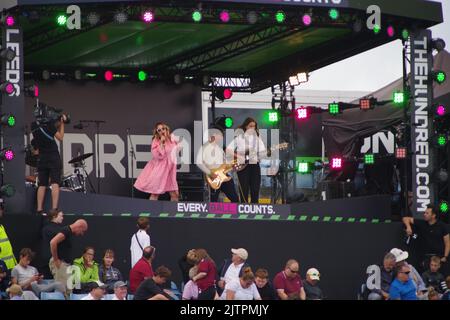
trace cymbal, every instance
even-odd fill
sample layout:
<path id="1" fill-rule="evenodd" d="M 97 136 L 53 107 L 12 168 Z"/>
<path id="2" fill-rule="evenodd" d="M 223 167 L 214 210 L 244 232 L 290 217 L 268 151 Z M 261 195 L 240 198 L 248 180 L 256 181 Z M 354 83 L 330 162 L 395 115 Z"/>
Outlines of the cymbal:
<path id="1" fill-rule="evenodd" d="M 92 154 L 94 153 L 86 153 L 88 154 L 81 155 L 77 157 L 74 158 L 67 163 L 72 164 L 76 163 L 81 162 L 86 159 L 94 155 Z"/>

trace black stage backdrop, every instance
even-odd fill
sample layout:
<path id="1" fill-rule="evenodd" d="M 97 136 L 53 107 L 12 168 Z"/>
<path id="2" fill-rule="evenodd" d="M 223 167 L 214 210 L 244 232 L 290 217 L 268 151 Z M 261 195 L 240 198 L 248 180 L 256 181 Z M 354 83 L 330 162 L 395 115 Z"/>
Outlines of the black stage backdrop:
<path id="1" fill-rule="evenodd" d="M 131 165 L 128 166 L 129 159 L 130 143 L 127 137 L 127 128 L 129 128 L 138 161 L 137 168 L 142 169 L 150 158 L 150 135 L 155 124 L 160 121 L 166 122 L 172 129 L 186 129 L 190 134 L 193 142 L 194 137 L 193 130 L 195 120 L 201 120 L 201 90 L 193 85 L 187 84 L 180 86 L 174 86 L 162 84 L 126 83 L 107 83 L 89 82 L 83 83 L 63 81 L 47 81 L 38 83 L 40 92 L 40 102 L 62 110 L 70 114 L 72 121 L 71 125 L 66 125 L 66 134 L 60 149 L 64 164 L 64 176 L 73 173 L 73 169 L 67 162 L 79 154 L 95 152 L 96 148 L 96 126 L 91 123 L 86 127 L 80 130 L 72 127 L 81 120 L 102 120 L 107 122 L 100 125 L 100 158 L 101 194 L 107 194 L 129 196 L 131 192 Z M 86 161 L 90 178 L 97 189 L 97 160 L 95 155 Z M 28 98 L 26 102 L 26 124 L 33 122 L 34 99 Z M 139 174 L 135 169 L 134 176 Z"/>
<path id="2" fill-rule="evenodd" d="M 181 277 L 177 264 L 178 259 L 190 248 L 205 247 L 218 265 L 225 259 L 231 256 L 230 247 L 245 247 L 249 252 L 249 262 L 254 269 L 264 267 L 268 269 L 271 278 L 284 267 L 284 263 L 290 258 L 296 258 L 300 263 L 300 270 L 303 279 L 308 268 L 317 267 L 322 275 L 321 286 L 328 299 L 355 299 L 358 289 L 365 280 L 365 273 L 368 265 L 382 262 L 383 255 L 393 247 L 403 247 L 401 223 L 381 224 L 359 223 L 324 223 L 302 222 L 248 221 L 220 221 L 196 219 L 175 219 L 153 218 L 150 225 L 151 244 L 158 248 L 154 266 L 167 265 L 174 273 L 174 281 L 180 286 Z M 136 218 L 122 217 L 85 217 L 89 224 L 87 235 L 73 240 L 73 255 L 81 256 L 83 246 L 92 245 L 96 248 L 96 261 L 100 262 L 103 252 L 107 248 L 113 248 L 116 253 L 116 265 L 128 279 L 130 259 L 129 249 L 131 236 L 135 232 Z M 30 216 L 10 215 L 2 219 L 16 254 L 24 247 L 39 248 L 40 217 Z M 64 224 L 69 224 L 76 217 L 66 217 Z M 37 260 L 33 265 L 39 265 Z"/>

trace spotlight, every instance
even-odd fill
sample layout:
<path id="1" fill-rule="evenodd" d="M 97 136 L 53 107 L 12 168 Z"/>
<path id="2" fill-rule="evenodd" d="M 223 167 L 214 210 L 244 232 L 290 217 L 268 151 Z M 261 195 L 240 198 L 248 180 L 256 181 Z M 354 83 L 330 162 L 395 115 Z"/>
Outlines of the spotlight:
<path id="1" fill-rule="evenodd" d="M 286 20 L 286 16 L 284 12 L 283 11 L 279 11 L 275 14 L 275 18 L 276 22 L 281 23 L 282 23 Z"/>
<path id="2" fill-rule="evenodd" d="M 15 22 L 15 18 L 11 15 L 3 15 L 1 18 L 1 24 L 6 25 L 4 26 L 10 27 L 14 26 Z"/>
<path id="3" fill-rule="evenodd" d="M 0 151 L 0 160 L 12 161 L 14 159 L 15 155 L 15 154 L 11 148 L 5 148 Z"/>
<path id="4" fill-rule="evenodd" d="M 304 26 L 310 26 L 312 23 L 312 17 L 310 15 L 306 14 L 304 14 L 302 18 L 302 23 L 303 21 Z"/>
<path id="5" fill-rule="evenodd" d="M 449 205 L 447 201 L 441 201 L 439 205 L 439 210 L 440 212 L 445 214 L 448 213 L 449 209 Z"/>
<path id="6" fill-rule="evenodd" d="M 153 22 L 154 18 L 154 13 L 151 11 L 146 11 L 142 14 L 142 18 L 143 22 L 148 23 L 149 23 Z"/>
<path id="7" fill-rule="evenodd" d="M 339 11 L 336 9 L 330 9 L 329 12 L 329 17 L 333 20 L 337 20 L 339 17 Z"/>
<path id="8" fill-rule="evenodd" d="M 56 21 L 59 26 L 63 26 L 66 25 L 67 21 L 67 17 L 63 14 L 56 16 Z"/>
<path id="9" fill-rule="evenodd" d="M 296 75 L 294 76 L 289 77 L 289 84 L 292 86 L 296 86 L 300 84 L 298 77 Z"/>
<path id="10" fill-rule="evenodd" d="M 14 93 L 15 92 L 15 88 L 13 84 L 7 81 L 8 82 L 1 83 L 0 86 L 0 93 L 4 93 L 10 95 Z"/>
<path id="11" fill-rule="evenodd" d="M 367 165 L 373 165 L 375 162 L 375 156 L 372 154 L 365 154 L 364 157 L 364 163 Z"/>
<path id="12" fill-rule="evenodd" d="M 226 23 L 228 23 L 230 20 L 230 13 L 228 11 L 224 10 L 220 12 L 219 17 L 221 21 L 221 22 Z"/>
<path id="13" fill-rule="evenodd" d="M 9 62 L 13 60 L 16 56 L 16 52 L 10 48 L 5 48 L 0 51 L 0 58 L 3 59 L 7 60 Z"/>
<path id="14" fill-rule="evenodd" d="M 28 85 L 30 86 L 25 86 L 24 91 L 26 96 L 30 97 L 35 98 L 39 96 L 39 89 L 37 85 Z"/>
<path id="15" fill-rule="evenodd" d="M 388 26 L 387 31 L 388 36 L 391 37 L 391 38 L 395 36 L 395 30 L 393 26 Z"/>
<path id="16" fill-rule="evenodd" d="M 109 82 L 111 82 L 112 81 L 114 77 L 114 73 L 112 71 L 108 70 L 106 71 L 105 71 L 104 75 L 104 79 Z"/>
<path id="17" fill-rule="evenodd" d="M 441 147 L 445 147 L 448 141 L 448 139 L 447 135 L 443 134 L 438 134 L 435 138 L 435 142 L 436 146 Z"/>
<path id="18" fill-rule="evenodd" d="M 144 81 L 148 78 L 148 76 L 146 72 L 142 70 L 138 72 L 138 77 L 139 81 L 143 82 Z"/>
<path id="19" fill-rule="evenodd" d="M 393 100 L 394 104 L 403 104 L 405 101 L 405 96 L 403 92 L 402 92 L 396 91 L 398 92 L 394 92 L 393 96 Z"/>
<path id="20" fill-rule="evenodd" d="M 98 24 L 100 20 L 100 15 L 95 12 L 90 12 L 87 17 L 87 19 L 88 23 L 92 26 L 94 26 Z"/>
<path id="21" fill-rule="evenodd" d="M 192 14 L 192 20 L 195 22 L 200 22 L 202 19 L 202 15 L 201 11 L 197 10 L 195 10 Z"/>
<path id="22" fill-rule="evenodd" d="M 232 127 L 234 122 L 232 117 L 227 117 L 224 115 L 220 117 L 219 117 L 214 120 L 214 124 L 222 128 L 227 129 L 225 128 L 230 128 Z"/>
<path id="23" fill-rule="evenodd" d="M 367 110 L 374 109 L 377 102 L 377 99 L 373 98 L 362 98 L 364 99 L 360 99 L 360 109 L 363 110 Z"/>
<path id="24" fill-rule="evenodd" d="M 407 155 L 407 149 L 404 147 L 398 147 L 395 151 L 396 160 L 397 159 L 406 159 Z"/>
<path id="25" fill-rule="evenodd" d="M 373 29 L 373 30 L 375 34 L 379 34 L 381 30 L 381 26 L 379 25 L 375 25 Z"/>
<path id="26" fill-rule="evenodd" d="M 9 184 L 5 184 L 0 187 L 0 196 L 5 197 L 10 197 L 14 196 L 15 192 L 15 189 L 13 185 Z"/>
<path id="27" fill-rule="evenodd" d="M 339 170 L 342 169 L 343 163 L 343 159 L 340 157 L 333 157 L 331 160 L 330 165 L 331 163 L 331 169 L 335 170 Z"/>
<path id="28" fill-rule="evenodd" d="M 443 84 L 446 80 L 446 73 L 443 71 L 439 70 L 437 71 L 433 71 L 432 74 L 433 80 L 437 82 L 439 85 Z"/>
<path id="29" fill-rule="evenodd" d="M 306 174 L 310 172 L 310 164 L 307 162 L 299 162 L 297 168 L 297 172 L 301 174 Z"/>
<path id="30" fill-rule="evenodd" d="M 114 21 L 119 24 L 122 24 L 127 22 L 128 20 L 128 15 L 127 13 L 122 11 L 119 11 L 114 14 Z"/>
<path id="31" fill-rule="evenodd" d="M 297 74 L 298 81 L 299 79 L 300 84 L 303 83 L 304 83 L 308 82 L 309 78 L 309 77 L 308 73 L 304 72 L 300 73 Z"/>
<path id="32" fill-rule="evenodd" d="M 431 43 L 431 47 L 439 52 L 443 51 L 445 49 L 446 45 L 445 41 L 443 39 L 439 38 L 435 39 L 433 39 Z"/>
<path id="33" fill-rule="evenodd" d="M 16 118 L 11 114 L 5 114 L 0 117 L 0 124 L 4 126 L 13 127 L 15 126 L 16 122 Z"/>
<path id="34" fill-rule="evenodd" d="M 405 41 L 406 40 L 409 38 L 410 34 L 408 30 L 407 29 L 403 29 L 402 32 L 402 37 Z"/>
<path id="35" fill-rule="evenodd" d="M 247 20 L 249 24 L 253 24 L 257 23 L 258 19 L 258 14 L 254 11 L 250 11 L 247 15 Z"/>
<path id="36" fill-rule="evenodd" d="M 268 112 L 268 122 L 273 124 L 278 122 L 279 120 L 279 113 L 276 111 L 272 111 Z"/>
<path id="37" fill-rule="evenodd" d="M 296 118 L 299 120 L 304 120 L 308 119 L 310 115 L 309 112 L 308 108 L 304 107 L 301 107 L 296 109 Z"/>
<path id="38" fill-rule="evenodd" d="M 435 111 L 436 115 L 441 117 L 445 115 L 446 113 L 446 109 L 444 105 L 439 105 L 437 106 Z"/>
<path id="39" fill-rule="evenodd" d="M 340 114 L 341 113 L 341 109 L 339 103 L 330 103 L 328 106 L 328 108 L 329 114 L 334 115 Z"/>
<path id="40" fill-rule="evenodd" d="M 231 99 L 231 98 L 233 94 L 231 88 L 218 88 L 215 93 L 216 97 L 220 100 L 222 101 Z"/>

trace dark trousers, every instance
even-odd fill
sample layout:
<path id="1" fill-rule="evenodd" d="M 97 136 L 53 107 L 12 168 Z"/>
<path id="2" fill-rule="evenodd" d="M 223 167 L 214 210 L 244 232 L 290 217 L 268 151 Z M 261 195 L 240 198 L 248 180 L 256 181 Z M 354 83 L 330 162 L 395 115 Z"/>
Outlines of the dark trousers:
<path id="1" fill-rule="evenodd" d="M 210 201 L 213 202 L 217 202 L 219 197 L 220 191 L 222 191 L 227 197 L 230 201 L 236 203 L 239 201 L 238 196 L 236 192 L 233 180 L 230 180 L 230 181 L 222 183 L 221 187 L 217 190 L 211 189 L 211 197 Z"/>
<path id="2" fill-rule="evenodd" d="M 204 291 L 200 292 L 198 296 L 198 300 L 214 300 L 216 292 L 216 290 L 214 286 L 212 286 L 210 287 Z"/>
<path id="3" fill-rule="evenodd" d="M 240 201 L 242 203 L 247 203 L 248 199 L 249 191 L 251 196 L 251 203 L 258 203 L 259 199 L 259 194 L 261 182 L 261 169 L 259 163 L 255 164 L 248 164 L 242 171 L 238 172 L 238 176 L 240 185 L 239 191 Z"/>

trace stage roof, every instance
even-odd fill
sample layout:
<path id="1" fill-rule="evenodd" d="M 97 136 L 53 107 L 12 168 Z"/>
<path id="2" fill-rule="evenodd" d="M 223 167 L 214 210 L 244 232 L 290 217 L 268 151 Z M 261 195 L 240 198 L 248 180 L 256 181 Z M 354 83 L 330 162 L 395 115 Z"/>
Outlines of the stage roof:
<path id="1" fill-rule="evenodd" d="M 2 6 L 17 17 L 18 23 L 24 29 L 24 42 L 25 70 L 37 74 L 45 70 L 52 72 L 72 73 L 76 70 L 99 74 L 106 69 L 125 74 L 133 74 L 140 70 L 144 70 L 155 79 L 172 79 L 176 73 L 188 79 L 202 79 L 206 76 L 228 78 L 250 79 L 250 82 L 230 79 L 231 86 L 243 85 L 240 91 L 257 91 L 286 80 L 291 75 L 301 72 L 309 72 L 400 38 L 403 29 L 411 31 L 416 29 L 427 28 L 443 21 L 441 4 L 422 0 L 305 0 L 301 1 L 279 0 L 255 0 L 159 1 L 76 1 L 81 9 L 82 22 L 80 30 L 69 30 L 56 24 L 56 16 L 66 10 L 74 1 L 60 0 L 47 1 L 31 0 L 2 0 Z M 367 17 L 366 10 L 369 5 L 379 5 L 382 13 L 382 30 L 377 34 L 365 27 Z M 141 21 L 141 13 L 150 8 L 154 14 L 154 22 L 147 24 Z M 191 14 L 195 8 L 201 8 L 203 17 L 201 22 L 193 22 Z M 125 12 L 129 19 L 123 23 L 116 23 L 113 16 L 119 12 Z M 230 15 L 230 22 L 224 23 L 219 20 L 219 12 L 226 9 Z M 277 23 L 274 17 L 277 11 L 283 11 L 287 19 L 282 23 Z M 331 8 L 338 8 L 339 18 L 333 21 L 328 15 Z M 304 26 L 301 17 L 308 13 L 312 18 L 312 25 Z M 87 18 L 95 12 L 100 20 L 92 26 Z M 389 25 L 394 26 L 396 37 L 388 37 L 386 30 Z M 258 19 L 255 24 L 250 24 L 247 17 L 255 12 Z M 364 27 L 357 33 L 360 22 Z"/>

